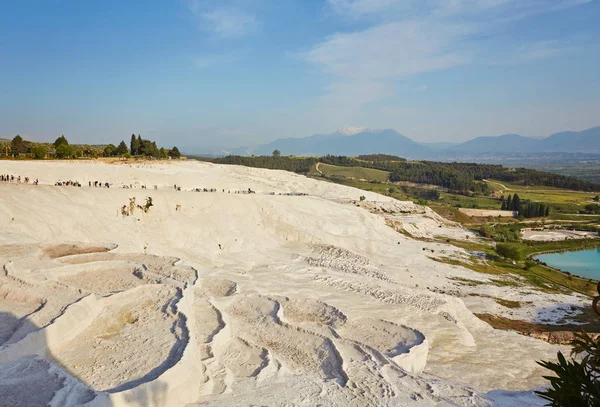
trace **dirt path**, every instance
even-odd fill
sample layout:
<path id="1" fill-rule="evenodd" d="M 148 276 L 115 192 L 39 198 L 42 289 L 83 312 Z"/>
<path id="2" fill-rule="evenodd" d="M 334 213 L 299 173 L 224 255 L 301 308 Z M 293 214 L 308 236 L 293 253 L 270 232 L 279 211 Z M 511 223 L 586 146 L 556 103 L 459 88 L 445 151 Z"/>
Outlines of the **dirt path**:
<path id="1" fill-rule="evenodd" d="M 315 168 L 317 172 L 319 172 L 320 175 L 323 176 L 323 174 L 321 170 L 319 169 L 320 163 L 321 162 L 317 163 Z"/>
<path id="2" fill-rule="evenodd" d="M 508 188 L 504 185 L 498 182 L 486 180 L 487 179 L 483 179 L 484 182 L 494 184 L 500 185 L 503 189 L 503 190 L 507 190 L 510 188 Z"/>

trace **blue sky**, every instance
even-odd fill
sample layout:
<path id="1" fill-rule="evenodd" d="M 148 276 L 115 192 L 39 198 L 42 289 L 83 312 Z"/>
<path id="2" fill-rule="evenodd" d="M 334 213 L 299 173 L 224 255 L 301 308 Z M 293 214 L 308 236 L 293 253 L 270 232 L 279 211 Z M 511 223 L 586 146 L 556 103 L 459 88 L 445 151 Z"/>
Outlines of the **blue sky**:
<path id="1" fill-rule="evenodd" d="M 209 151 L 270 141 L 280 137 L 301 137 L 351 126 L 394 128 L 419 142 L 460 141 L 475 137 L 511 133 L 542 137 L 561 130 L 580 130 L 600 124 L 600 0 L 158 0 L 136 1 L 25 0 L 0 2 L 0 137 L 11 138 L 18 133 L 30 140 L 52 140 L 63 133 L 73 142 L 115 143 L 135 133 L 156 140 L 162 145 L 178 144 L 189 151 Z"/>

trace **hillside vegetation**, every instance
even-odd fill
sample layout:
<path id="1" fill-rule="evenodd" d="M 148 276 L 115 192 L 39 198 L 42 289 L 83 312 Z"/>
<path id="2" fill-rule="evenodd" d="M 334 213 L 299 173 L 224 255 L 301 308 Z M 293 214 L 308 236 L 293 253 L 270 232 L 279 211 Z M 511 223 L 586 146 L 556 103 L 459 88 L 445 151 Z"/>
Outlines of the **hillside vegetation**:
<path id="1" fill-rule="evenodd" d="M 70 144 L 63 134 L 52 143 L 44 143 L 25 140 L 17 134 L 12 140 L 0 139 L 0 158 L 9 159 L 64 159 L 87 158 L 110 157 L 130 157 L 134 156 L 143 157 L 149 157 L 158 159 L 175 158 L 180 158 L 181 154 L 176 146 L 171 149 L 159 148 L 154 140 L 143 139 L 139 134 L 138 136 L 132 135 L 129 145 L 123 140 L 116 146 L 112 144 L 102 145 Z"/>
<path id="2" fill-rule="evenodd" d="M 207 158 L 203 160 L 223 164 L 235 164 L 261 168 L 279 169 L 303 173 L 308 173 L 316 163 L 328 164 L 343 167 L 357 167 L 373 169 L 389 172 L 389 180 L 393 182 L 404 181 L 438 186 L 451 190 L 458 191 L 487 192 L 489 188 L 486 183 L 478 182 L 489 179 L 512 183 L 521 186 L 547 186 L 587 192 L 600 191 L 600 185 L 590 182 L 557 174 L 522 168 L 508 168 L 501 165 L 466 163 L 450 163 L 426 161 L 407 161 L 400 158 L 379 155 L 361 156 L 356 158 L 344 156 L 334 156 L 328 155 L 323 157 L 263 156 L 244 157 L 240 156 L 229 156 L 221 158 Z M 373 159 L 377 157 L 384 157 L 384 159 Z"/>

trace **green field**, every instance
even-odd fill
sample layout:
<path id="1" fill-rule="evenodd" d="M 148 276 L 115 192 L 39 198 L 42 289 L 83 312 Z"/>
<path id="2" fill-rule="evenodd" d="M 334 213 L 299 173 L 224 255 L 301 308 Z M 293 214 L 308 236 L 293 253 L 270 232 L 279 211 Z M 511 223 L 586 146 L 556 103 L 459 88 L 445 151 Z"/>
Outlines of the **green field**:
<path id="1" fill-rule="evenodd" d="M 498 199 L 482 196 L 475 196 L 471 197 L 463 195 L 441 192 L 439 200 L 436 202 L 447 204 L 456 208 L 467 208 L 488 209 L 499 210 L 501 205 Z"/>
<path id="2" fill-rule="evenodd" d="M 388 182 L 389 172 L 361 167 L 347 167 L 320 163 L 312 166 L 309 172 L 310 176 L 326 179 L 358 188 L 383 194 L 402 200 L 411 200 L 422 203 L 427 200 L 430 206 L 439 213 L 443 212 L 454 220 L 468 221 L 454 212 L 446 210 L 443 207 L 454 208 L 467 208 L 497 210 L 501 208 L 500 197 L 517 194 L 523 200 L 545 203 L 550 207 L 550 219 L 561 220 L 568 220 L 592 222 L 600 220 L 600 216 L 592 216 L 580 214 L 596 194 L 543 186 L 527 186 L 503 182 L 495 180 L 485 180 L 492 192 L 490 197 L 479 194 L 468 194 L 455 193 L 427 185 L 422 185 L 411 183 L 392 183 Z M 438 199 L 428 197 L 426 192 L 431 192 L 435 189 L 439 194 Z"/>
<path id="3" fill-rule="evenodd" d="M 521 199 L 550 204 L 553 214 L 576 214 L 580 211 L 583 211 L 585 206 L 590 203 L 592 199 L 596 194 L 562 189 L 554 187 L 538 186 L 526 186 L 507 183 L 491 180 L 487 181 L 492 188 L 506 197 L 517 193 Z M 485 202 L 477 202 L 480 205 L 485 205 Z M 479 206 L 480 208 L 489 209 L 484 206 Z"/>
<path id="4" fill-rule="evenodd" d="M 319 170 L 325 177 L 347 178 L 370 181 L 373 180 L 380 182 L 387 182 L 389 177 L 389 172 L 385 171 L 360 167 L 343 167 L 319 163 L 314 166 L 311 170 L 311 173 L 320 175 Z"/>
<path id="5" fill-rule="evenodd" d="M 530 187 L 508 184 L 492 180 L 488 181 L 495 197 L 477 195 L 469 196 L 438 190 L 440 198 L 426 202 L 414 195 L 420 191 L 432 190 L 431 186 L 408 183 L 391 183 L 386 181 L 385 172 L 357 167 L 343 167 L 319 164 L 322 175 L 313 166 L 308 176 L 315 177 L 392 197 L 401 200 L 410 200 L 428 204 L 434 211 L 448 219 L 456 221 L 476 231 L 485 224 L 489 224 L 489 219 L 473 218 L 461 213 L 457 208 L 501 209 L 498 196 L 518 193 L 521 198 L 550 204 L 553 209 L 574 213 L 595 195 L 592 194 L 549 187 Z M 482 242 L 471 242 L 451 241 L 445 238 L 438 238 L 441 241 L 470 250 L 486 252 L 489 260 L 483 262 L 475 258 L 470 263 L 448 258 L 440 261 L 463 266 L 477 272 L 505 277 L 492 281 L 499 285 L 522 285 L 538 290 L 555 293 L 573 291 L 588 295 L 594 294 L 596 282 L 563 273 L 533 262 L 527 259 L 531 254 L 545 251 L 577 249 L 598 246 L 600 240 L 582 240 L 540 243 L 515 241 L 507 244 L 515 249 L 514 253 L 519 259 L 514 262 L 499 255 L 493 247 Z M 597 223 L 600 217 L 556 213 L 551 216 L 589 224 Z M 492 223 L 500 228 L 506 228 L 508 224 L 518 228 L 529 225 L 512 218 L 495 218 Z M 516 279 L 510 275 L 519 276 L 521 280 Z M 551 224 L 552 219 L 546 221 Z"/>

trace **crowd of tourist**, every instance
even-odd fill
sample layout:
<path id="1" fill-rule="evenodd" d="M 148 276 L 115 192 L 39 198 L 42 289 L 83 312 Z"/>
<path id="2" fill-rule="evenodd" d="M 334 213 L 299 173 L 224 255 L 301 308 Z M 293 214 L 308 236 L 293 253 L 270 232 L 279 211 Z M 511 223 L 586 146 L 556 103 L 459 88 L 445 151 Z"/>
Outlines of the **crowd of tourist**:
<path id="1" fill-rule="evenodd" d="M 55 186 L 71 186 L 80 187 L 83 185 L 77 181 L 70 181 L 72 180 L 64 181 L 58 180 L 55 184 Z"/>
<path id="2" fill-rule="evenodd" d="M 0 182 L 9 182 L 29 184 L 30 182 L 30 177 L 21 177 L 20 175 L 0 174 Z M 67 186 L 82 187 L 82 185 L 79 181 L 67 180 L 68 181 L 59 180 L 53 185 L 58 186 Z M 88 186 L 98 188 L 110 188 L 110 182 L 92 181 L 88 181 Z M 255 194 L 256 192 L 250 188 L 242 190 L 227 190 L 227 193 L 242 194 Z M 214 193 L 219 191 L 215 188 L 192 188 L 191 192 L 207 192 Z M 280 193 L 277 195 L 299 196 L 304 196 L 304 193 Z M 134 185 L 130 184 L 128 185 L 124 184 L 121 188 L 128 189 L 133 189 Z M 175 191 L 182 191 L 182 187 L 178 185 L 174 185 L 173 187 Z M 147 189 L 146 185 L 137 185 L 135 186 L 143 189 Z M 34 185 L 38 185 L 40 180 L 36 179 L 32 183 Z M 153 185 L 153 190 L 158 190 L 158 185 Z M 222 189 L 222 193 L 226 193 L 226 189 Z M 271 195 L 276 195 L 274 192 L 268 194 Z"/>
<path id="3" fill-rule="evenodd" d="M 105 182 L 104 184 L 100 181 L 89 181 L 88 184 L 89 187 L 98 187 L 102 188 L 102 187 L 106 188 L 110 188 L 110 186 L 109 182 Z"/>
<path id="4" fill-rule="evenodd" d="M 12 182 L 29 184 L 30 182 L 30 178 L 28 177 L 23 177 L 23 178 L 19 175 L 15 177 L 14 175 L 6 174 L 0 174 L 0 182 Z M 37 185 L 39 181 L 37 179 L 31 183 L 35 185 Z"/>

